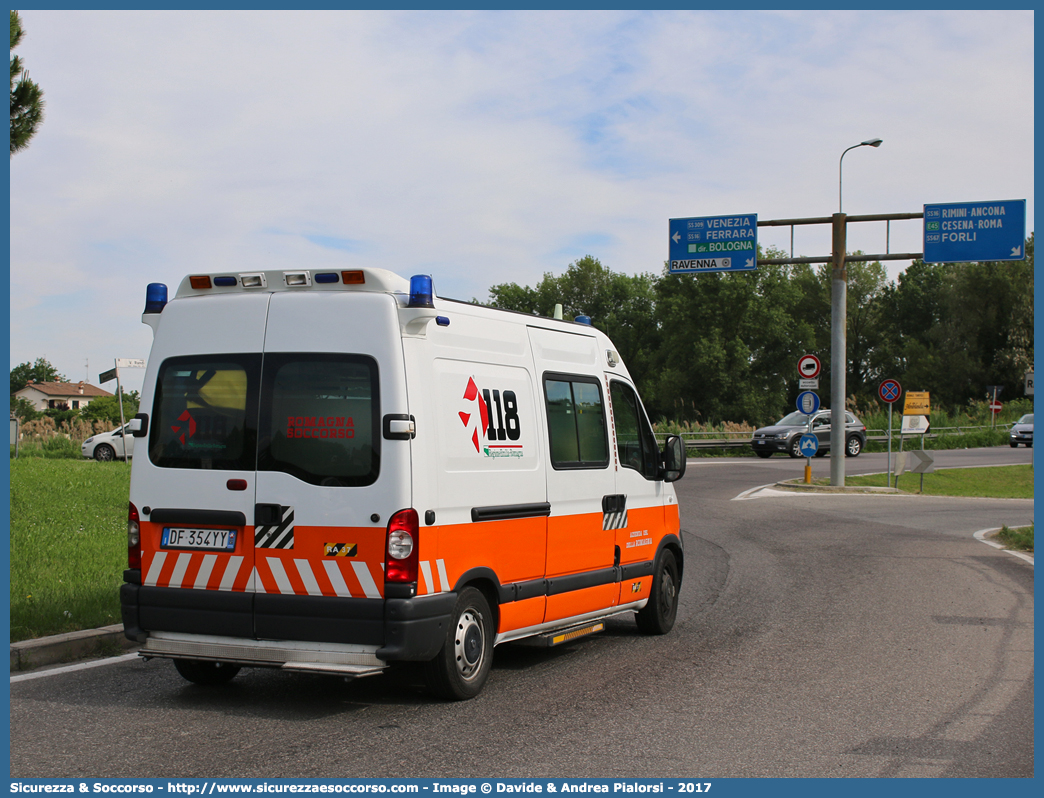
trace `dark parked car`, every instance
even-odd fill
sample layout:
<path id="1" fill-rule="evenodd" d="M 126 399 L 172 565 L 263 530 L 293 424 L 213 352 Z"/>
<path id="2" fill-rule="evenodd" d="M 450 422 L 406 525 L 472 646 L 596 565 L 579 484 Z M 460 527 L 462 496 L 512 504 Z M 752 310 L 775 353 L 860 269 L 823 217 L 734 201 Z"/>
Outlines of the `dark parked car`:
<path id="1" fill-rule="evenodd" d="M 1032 449 L 1033 441 L 1033 414 L 1029 413 L 1022 416 L 1012 427 L 1010 433 L 1009 444 L 1012 448 L 1016 448 L 1020 443 Z"/>
<path id="2" fill-rule="evenodd" d="M 759 457 L 766 458 L 777 452 L 785 452 L 795 459 L 801 456 L 798 447 L 801 435 L 808 431 L 809 415 L 794 410 L 774 425 L 757 429 L 754 433 L 751 445 L 754 451 Z M 854 457 L 859 455 L 866 443 L 866 426 L 850 412 L 846 412 L 846 429 L 845 452 L 847 456 Z M 817 456 L 824 456 L 830 449 L 831 418 L 829 410 L 823 409 L 812 416 L 812 431 L 817 437 L 819 444 Z"/>

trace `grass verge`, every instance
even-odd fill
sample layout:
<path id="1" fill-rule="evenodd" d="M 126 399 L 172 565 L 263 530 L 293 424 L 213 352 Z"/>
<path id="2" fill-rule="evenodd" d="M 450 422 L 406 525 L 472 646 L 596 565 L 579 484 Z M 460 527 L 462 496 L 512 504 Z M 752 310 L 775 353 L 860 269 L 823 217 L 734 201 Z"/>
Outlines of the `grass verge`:
<path id="1" fill-rule="evenodd" d="M 1033 499 L 1033 471 L 1030 465 L 1018 465 L 988 468 L 944 469 L 924 475 L 923 495 L 963 497 L 1008 498 Z M 886 486 L 886 474 L 846 476 L 845 481 L 846 486 Z M 921 493 L 921 474 L 906 473 L 898 477 L 897 486 L 901 491 Z"/>
<path id="2" fill-rule="evenodd" d="M 97 463 L 92 461 L 33 458 L 11 460 L 10 613 L 11 611 L 11 642 L 120 622 L 119 591 L 126 562 L 126 523 L 130 467 L 121 462 Z"/>
<path id="3" fill-rule="evenodd" d="M 1013 550 L 1024 551 L 1032 553 L 1034 550 L 1034 525 L 1027 526 L 1029 527 L 1011 528 L 1004 526 L 996 535 L 996 539 L 1006 547 Z"/>

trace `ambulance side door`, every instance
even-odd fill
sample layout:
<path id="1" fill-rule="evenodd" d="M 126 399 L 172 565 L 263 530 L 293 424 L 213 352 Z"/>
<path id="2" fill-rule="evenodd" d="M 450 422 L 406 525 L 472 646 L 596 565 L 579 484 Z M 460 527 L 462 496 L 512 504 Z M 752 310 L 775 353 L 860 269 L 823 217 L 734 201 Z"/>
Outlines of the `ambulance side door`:
<path id="1" fill-rule="evenodd" d="M 597 340 L 589 336 L 531 327 L 529 331 L 540 380 L 540 391 L 548 437 L 547 495 L 551 510 L 547 530 L 547 559 L 545 571 L 548 595 L 545 623 L 615 606 L 618 595 L 615 564 L 615 532 L 604 525 L 604 498 L 616 492 L 610 453 L 607 413 L 608 401 L 597 365 Z"/>

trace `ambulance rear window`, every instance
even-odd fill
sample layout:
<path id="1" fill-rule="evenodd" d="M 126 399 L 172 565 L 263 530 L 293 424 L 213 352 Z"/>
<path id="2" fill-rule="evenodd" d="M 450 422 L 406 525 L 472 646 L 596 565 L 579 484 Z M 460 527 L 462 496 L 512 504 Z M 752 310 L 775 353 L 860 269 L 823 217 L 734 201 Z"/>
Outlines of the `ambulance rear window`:
<path id="1" fill-rule="evenodd" d="M 307 483 L 329 487 L 356 487 L 373 484 L 379 475 L 381 434 L 378 371 L 377 362 L 369 356 L 307 353 L 280 353 L 265 355 L 260 418 L 260 438 L 258 453 L 258 471 L 283 471 Z"/>
<path id="2" fill-rule="evenodd" d="M 177 357 L 163 361 L 158 378 L 148 447 L 150 460 L 159 467 L 234 470 L 254 470 L 256 448 L 257 388 L 259 382 L 261 354 Z"/>

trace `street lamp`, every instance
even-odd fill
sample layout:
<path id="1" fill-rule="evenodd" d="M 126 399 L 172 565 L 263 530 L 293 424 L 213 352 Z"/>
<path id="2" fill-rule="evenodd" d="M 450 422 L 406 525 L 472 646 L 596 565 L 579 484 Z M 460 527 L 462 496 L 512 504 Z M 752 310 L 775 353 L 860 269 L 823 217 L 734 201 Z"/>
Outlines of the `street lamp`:
<path id="1" fill-rule="evenodd" d="M 845 469 L 844 464 L 847 426 L 845 413 L 847 350 L 847 272 L 845 266 L 847 223 L 842 208 L 841 177 L 844 156 L 849 150 L 864 146 L 879 147 L 883 140 L 879 138 L 872 138 L 846 149 L 839 160 L 839 212 L 833 216 L 833 258 L 833 267 L 831 283 L 831 380 L 830 483 L 835 486 L 845 486 Z"/>
<path id="2" fill-rule="evenodd" d="M 849 147 L 843 152 L 839 161 L 839 213 L 843 211 L 842 204 L 842 170 L 843 158 L 846 153 L 852 149 L 864 146 L 869 146 L 877 148 L 884 142 L 879 138 L 873 138 Z"/>

